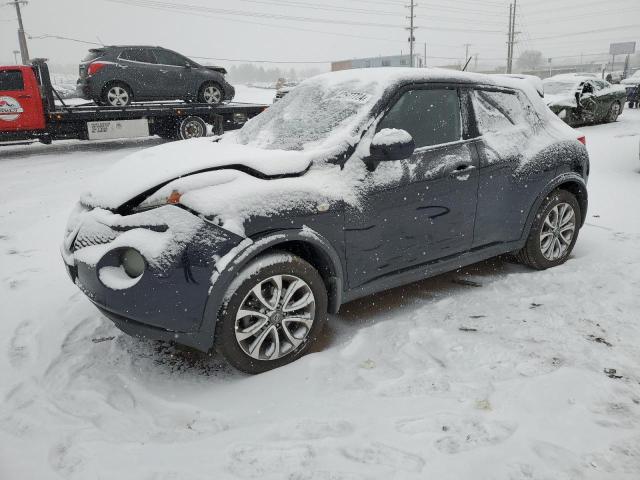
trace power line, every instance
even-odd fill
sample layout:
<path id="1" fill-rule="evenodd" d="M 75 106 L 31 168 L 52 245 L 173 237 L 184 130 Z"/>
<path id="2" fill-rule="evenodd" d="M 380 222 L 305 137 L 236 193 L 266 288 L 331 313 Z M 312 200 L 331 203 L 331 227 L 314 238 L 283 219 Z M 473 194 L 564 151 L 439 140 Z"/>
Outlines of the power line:
<path id="1" fill-rule="evenodd" d="M 384 28 L 402 28 L 402 25 L 397 25 L 385 23 L 364 22 L 334 19 L 323 19 L 311 17 L 295 16 L 240 10 L 234 10 L 217 8 L 205 7 L 197 5 L 179 4 L 154 0 L 106 0 L 109 2 L 129 5 L 153 9 L 159 9 L 196 12 L 215 13 L 227 15 L 246 17 L 253 17 L 267 19 L 295 21 L 297 22 L 320 23 Z"/>
<path id="2" fill-rule="evenodd" d="M 586 31 L 572 32 L 554 35 L 542 37 L 535 37 L 531 39 L 534 41 L 549 39 L 563 38 L 571 36 L 588 35 L 595 33 L 614 31 L 634 28 L 639 28 L 640 24 L 630 24 L 632 25 L 627 25 L 605 28 Z"/>

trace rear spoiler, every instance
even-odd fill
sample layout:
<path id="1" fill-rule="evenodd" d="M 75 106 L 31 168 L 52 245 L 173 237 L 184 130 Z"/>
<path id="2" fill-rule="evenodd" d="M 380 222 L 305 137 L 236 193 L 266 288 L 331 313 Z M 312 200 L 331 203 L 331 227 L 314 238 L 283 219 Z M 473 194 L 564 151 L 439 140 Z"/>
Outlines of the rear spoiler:
<path id="1" fill-rule="evenodd" d="M 224 75 L 228 74 L 227 73 L 227 70 L 223 67 L 217 66 L 205 66 L 207 69 L 215 71 Z"/>
<path id="2" fill-rule="evenodd" d="M 536 90 L 540 97 L 544 98 L 544 87 L 542 81 L 539 77 L 533 75 L 519 74 L 493 74 L 493 76 L 513 78 L 522 80 L 527 82 Z"/>

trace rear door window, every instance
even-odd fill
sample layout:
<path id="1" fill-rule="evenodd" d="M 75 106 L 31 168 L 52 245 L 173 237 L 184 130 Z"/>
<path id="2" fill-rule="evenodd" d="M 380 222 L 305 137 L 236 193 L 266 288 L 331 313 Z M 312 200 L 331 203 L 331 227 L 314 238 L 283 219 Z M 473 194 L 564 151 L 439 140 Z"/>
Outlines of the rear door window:
<path id="1" fill-rule="evenodd" d="M 82 62 L 89 62 L 95 60 L 104 56 L 105 52 L 104 50 L 90 50 L 88 54 L 83 58 Z"/>
<path id="2" fill-rule="evenodd" d="M 501 92 L 477 90 L 472 92 L 473 103 L 477 126 L 480 134 L 497 133 L 519 126 L 528 125 L 533 126 L 537 124 L 537 117 L 529 101 L 522 95 L 513 92 Z"/>
<path id="3" fill-rule="evenodd" d="M 179 66 L 184 67 L 187 63 L 187 59 L 176 53 L 169 51 L 161 49 L 155 49 L 154 52 L 157 64 L 175 66 Z"/>
<path id="4" fill-rule="evenodd" d="M 125 60 L 151 64 L 155 63 L 155 59 L 150 50 L 146 49 L 139 48 L 137 49 L 127 49 L 122 52 L 119 57 L 120 59 Z"/>
<path id="5" fill-rule="evenodd" d="M 418 89 L 405 92 L 388 112 L 377 127 L 378 131 L 387 128 L 403 129 L 413 136 L 416 148 L 431 146 L 453 142 L 461 140 L 462 134 L 462 127 L 459 97 L 456 89 Z"/>
<path id="6" fill-rule="evenodd" d="M 19 91 L 24 90 L 24 82 L 22 72 L 19 70 L 4 70 L 0 72 L 0 91 Z"/>

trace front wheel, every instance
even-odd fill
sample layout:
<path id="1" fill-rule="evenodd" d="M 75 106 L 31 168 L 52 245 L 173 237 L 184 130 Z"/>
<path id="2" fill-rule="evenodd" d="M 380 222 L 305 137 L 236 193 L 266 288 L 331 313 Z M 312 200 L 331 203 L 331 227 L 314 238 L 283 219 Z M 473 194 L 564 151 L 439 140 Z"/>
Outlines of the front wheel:
<path id="1" fill-rule="evenodd" d="M 202 103 L 206 103 L 212 105 L 216 105 L 221 103 L 224 99 L 224 94 L 222 88 L 217 83 L 213 82 L 208 82 L 203 85 L 200 89 L 198 96 L 198 102 Z"/>
<path id="2" fill-rule="evenodd" d="M 256 374 L 290 363 L 302 356 L 309 350 L 322 330 L 327 317 L 327 293 L 323 280 L 315 268 L 301 258 L 285 252 L 275 252 L 258 257 L 242 271 L 229 289 L 217 320 L 215 340 L 216 349 L 236 368 L 247 373 Z"/>
<path id="3" fill-rule="evenodd" d="M 605 120 L 606 120 L 607 123 L 611 123 L 616 122 L 616 121 L 619 116 L 621 111 L 621 107 L 620 103 L 616 102 L 614 102 L 611 106 L 607 116 Z"/>
<path id="4" fill-rule="evenodd" d="M 556 190 L 545 198 L 533 222 L 529 236 L 524 247 L 516 256 L 517 260 L 533 268 L 542 270 L 562 264 L 567 260 L 575 245 L 581 223 L 581 213 L 579 205 L 574 195 L 564 190 Z"/>

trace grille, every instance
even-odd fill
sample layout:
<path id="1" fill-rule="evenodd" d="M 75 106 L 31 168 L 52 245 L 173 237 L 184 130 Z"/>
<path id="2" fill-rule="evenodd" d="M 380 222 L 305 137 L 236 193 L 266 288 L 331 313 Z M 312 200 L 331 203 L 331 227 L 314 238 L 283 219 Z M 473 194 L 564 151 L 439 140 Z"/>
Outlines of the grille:
<path id="1" fill-rule="evenodd" d="M 119 234 L 107 226 L 96 222 L 91 222 L 91 225 L 83 225 L 79 231 L 73 244 L 73 251 L 90 246 L 108 243 L 116 239 Z"/>

